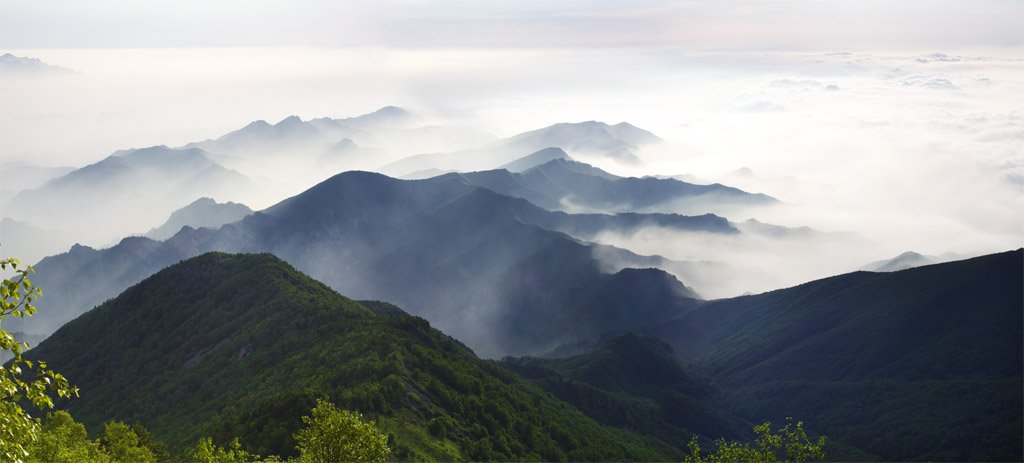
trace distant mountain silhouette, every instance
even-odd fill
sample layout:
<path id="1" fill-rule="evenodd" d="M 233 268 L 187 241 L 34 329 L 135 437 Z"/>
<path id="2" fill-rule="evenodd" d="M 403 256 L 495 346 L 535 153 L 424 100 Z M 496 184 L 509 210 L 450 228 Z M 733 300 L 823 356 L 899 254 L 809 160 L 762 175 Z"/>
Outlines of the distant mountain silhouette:
<path id="1" fill-rule="evenodd" d="M 35 188 L 52 179 L 66 174 L 76 169 L 72 167 L 49 167 L 21 162 L 6 162 L 0 165 L 0 182 L 4 202 L 22 190 Z"/>
<path id="2" fill-rule="evenodd" d="M 36 58 L 26 57 L 19 57 L 8 53 L 0 55 L 0 71 L 7 77 L 36 77 L 48 75 L 62 75 L 71 74 L 75 71 L 66 68 L 45 63 Z"/>
<path id="3" fill-rule="evenodd" d="M 897 256 L 891 259 L 873 262 L 861 267 L 861 270 L 876 272 L 890 272 L 939 263 L 944 260 L 935 256 L 926 256 L 912 251 L 908 251 Z"/>
<path id="4" fill-rule="evenodd" d="M 105 244 L 144 227 L 155 226 L 163 222 L 171 212 L 200 197 L 210 196 L 234 199 L 251 193 L 256 187 L 246 176 L 217 164 L 205 151 L 197 148 L 173 149 L 162 145 L 148 148 L 119 151 L 100 161 L 52 179 L 36 188 L 20 192 L 4 207 L 4 214 L 16 220 L 30 223 L 41 228 L 74 235 L 81 242 Z"/>
<path id="5" fill-rule="evenodd" d="M 798 227 L 787 227 L 761 222 L 755 219 L 749 219 L 739 223 L 731 224 L 736 228 L 745 233 L 755 235 L 759 235 L 776 239 L 787 240 L 838 240 L 854 242 L 866 242 L 865 238 L 857 233 L 849 232 L 823 232 L 806 226 Z"/>
<path id="6" fill-rule="evenodd" d="M 298 150 L 321 151 L 331 144 L 332 140 L 326 136 L 314 125 L 303 121 L 296 116 L 290 116 L 273 125 L 261 120 L 255 121 L 241 129 L 231 132 L 216 139 L 187 144 L 185 148 L 200 148 L 213 153 L 231 156 L 261 157 L 283 155 L 288 151 Z"/>
<path id="7" fill-rule="evenodd" d="M 515 173 L 519 173 L 529 169 L 556 159 L 560 159 L 573 160 L 565 151 L 560 148 L 554 147 L 550 147 L 538 151 L 499 167 L 498 170 L 503 169 Z"/>
<path id="8" fill-rule="evenodd" d="M 537 353 L 566 342 L 592 337 L 608 330 L 642 326 L 670 316 L 695 303 L 696 294 L 673 277 L 659 270 L 602 272 L 593 247 L 544 226 L 580 233 L 602 227 L 630 227 L 645 220 L 639 216 L 568 216 L 545 211 L 527 202 L 475 186 L 458 176 L 443 176 L 421 181 L 403 181 L 368 172 L 346 172 L 270 208 L 215 230 L 185 228 L 165 242 L 129 237 L 116 246 L 102 251 L 76 246 L 70 252 L 45 259 L 37 265 L 37 284 L 47 289 L 48 301 L 40 301 L 40 316 L 24 329 L 29 332 L 49 331 L 155 271 L 180 260 L 207 251 L 272 252 L 340 290 L 356 296 L 394 302 L 446 329 L 486 356 Z M 672 225 L 736 233 L 724 219 L 713 217 L 654 216 Z"/>
<path id="9" fill-rule="evenodd" d="M 386 106 L 375 111 L 375 112 L 355 117 L 345 118 L 336 120 L 338 123 L 362 128 L 371 129 L 387 128 L 396 129 L 406 129 L 421 126 L 425 124 L 425 120 L 421 117 L 410 112 L 402 108 L 394 106 Z"/>
<path id="10" fill-rule="evenodd" d="M 561 123 L 496 141 L 484 147 L 460 151 L 422 154 L 408 157 L 382 167 L 381 171 L 388 174 L 401 175 L 430 168 L 465 172 L 479 170 L 494 169 L 541 150 L 553 147 L 562 149 L 570 155 L 578 154 L 608 158 L 628 164 L 640 162 L 633 152 L 638 146 L 662 142 L 655 135 L 626 123 L 611 125 L 600 122 L 590 121 L 578 123 Z"/>
<path id="11" fill-rule="evenodd" d="M 651 212 L 655 211 L 672 212 L 674 208 L 688 205 L 696 210 L 717 204 L 768 205 L 778 202 L 767 195 L 747 193 L 737 189 L 717 184 L 709 185 L 695 185 L 672 179 L 618 177 L 586 164 L 559 158 L 537 166 L 520 173 L 513 173 L 503 170 L 472 172 L 460 174 L 471 182 L 506 195 L 523 198 L 549 210 L 580 210 L 610 212 Z"/>
<path id="12" fill-rule="evenodd" d="M 204 197 L 197 200 L 187 206 L 172 213 L 167 222 L 162 225 L 147 232 L 144 236 L 156 240 L 165 240 L 171 237 L 184 227 L 198 228 L 202 227 L 215 229 L 227 223 L 235 222 L 254 212 L 246 206 L 235 202 L 218 203 L 213 199 Z"/>
<path id="13" fill-rule="evenodd" d="M 0 222 L 0 256 L 4 258 L 11 257 L 19 259 L 25 265 L 32 265 L 46 256 L 61 252 L 73 243 L 73 239 L 68 234 L 39 228 L 27 223 L 17 221 L 5 216 Z"/>

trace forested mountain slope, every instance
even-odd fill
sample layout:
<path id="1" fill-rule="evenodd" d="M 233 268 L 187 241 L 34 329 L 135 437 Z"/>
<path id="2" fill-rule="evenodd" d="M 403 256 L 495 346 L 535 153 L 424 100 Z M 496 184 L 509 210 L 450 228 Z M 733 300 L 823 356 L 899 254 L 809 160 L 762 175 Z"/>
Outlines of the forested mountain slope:
<path id="1" fill-rule="evenodd" d="M 763 294 L 711 302 L 647 331 L 672 344 L 678 353 L 715 381 L 719 391 L 711 402 L 746 419 L 801 417 L 810 428 L 887 460 L 1012 461 L 1022 458 L 1022 390 L 1024 303 L 1024 251 L 1018 250 L 961 261 L 927 266 L 891 273 L 855 272 Z"/>
<path id="2" fill-rule="evenodd" d="M 494 363 L 481 360 L 458 342 L 393 306 L 377 302 L 357 302 L 342 296 L 271 255 L 236 255 L 208 253 L 164 269 L 68 324 L 25 356 L 45 360 L 79 387 L 81 396 L 63 404 L 76 419 L 95 431 L 105 420 L 140 421 L 157 437 L 178 451 L 206 434 L 223 443 L 238 436 L 245 447 L 262 455 L 290 456 L 295 450 L 291 436 L 318 397 L 328 397 L 341 407 L 361 411 L 377 421 L 383 432 L 390 434 L 396 460 L 610 460 L 659 461 L 680 459 L 679 451 L 664 443 L 600 425 Z"/>

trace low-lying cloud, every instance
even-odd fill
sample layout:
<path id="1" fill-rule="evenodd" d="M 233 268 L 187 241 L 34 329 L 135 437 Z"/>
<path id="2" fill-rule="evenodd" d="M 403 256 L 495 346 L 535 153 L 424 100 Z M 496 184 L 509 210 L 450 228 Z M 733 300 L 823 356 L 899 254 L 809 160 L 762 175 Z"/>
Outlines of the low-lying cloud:
<path id="1" fill-rule="evenodd" d="M 404 106 L 437 125 L 454 124 L 502 137 L 560 122 L 598 120 L 613 124 L 624 120 L 666 139 L 665 143 L 638 151 L 644 164 L 618 164 L 596 158 L 591 161 L 621 175 L 683 175 L 772 195 L 786 204 L 769 210 L 715 210 L 736 223 L 752 218 L 785 226 L 856 232 L 876 246 L 862 255 L 824 246 L 665 235 L 654 230 L 602 239 L 644 253 L 682 259 L 748 259 L 759 267 L 795 268 L 791 281 L 846 270 L 908 250 L 937 255 L 949 252 L 968 255 L 1020 247 L 1024 242 L 1024 155 L 1020 148 L 1024 130 L 1019 94 L 1024 94 L 1024 82 L 1016 56 L 997 49 L 967 52 L 945 50 L 911 53 L 843 53 L 694 52 L 665 46 L 627 49 L 410 49 L 376 48 L 295 49 L 12 50 L 77 72 L 48 79 L 5 79 L 0 89 L 0 157 L 46 165 L 86 165 L 120 149 L 164 144 L 174 146 L 217 137 L 260 118 L 272 123 L 291 115 L 309 118 L 355 116 L 391 104 Z M 676 213 L 702 214 L 703 204 L 679 204 Z M 146 223 L 133 230 L 142 231 L 159 224 Z M 732 175 L 745 166 L 752 175 Z"/>

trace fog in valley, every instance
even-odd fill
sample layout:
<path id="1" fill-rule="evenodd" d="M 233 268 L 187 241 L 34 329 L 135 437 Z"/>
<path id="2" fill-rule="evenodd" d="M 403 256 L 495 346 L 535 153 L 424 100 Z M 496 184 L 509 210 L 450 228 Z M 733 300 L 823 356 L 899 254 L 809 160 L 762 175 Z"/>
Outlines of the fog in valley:
<path id="1" fill-rule="evenodd" d="M 378 170 L 399 177 L 413 172 L 384 166 L 415 154 L 491 150 L 503 138 L 556 123 L 595 120 L 613 124 L 625 121 L 664 140 L 637 147 L 629 159 L 563 147 L 572 158 L 623 176 L 664 176 L 699 184 L 718 183 L 778 198 L 779 206 L 748 208 L 686 200 L 639 212 L 716 213 L 738 224 L 750 219 L 771 224 L 850 234 L 809 240 L 752 233 L 729 237 L 644 229 L 628 235 L 604 233 L 593 240 L 675 260 L 724 262 L 765 271 L 774 277 L 738 286 L 757 292 L 856 269 L 868 262 L 893 257 L 904 251 L 967 256 L 1019 247 L 1022 235 L 1024 167 L 1020 147 L 1024 134 L 1018 109 L 1024 84 L 1018 56 L 999 49 L 939 53 L 892 53 L 698 52 L 662 46 L 640 49 L 498 49 L 312 49 L 10 50 L 75 70 L 71 73 L 4 74 L 1 97 L 5 106 L 0 123 L 4 169 L 4 216 L 52 233 L 68 234 L 57 252 L 76 242 L 100 248 L 161 225 L 173 211 L 204 195 L 261 210 L 345 169 Z M 14 195 L 66 171 L 39 167 L 82 166 L 98 162 L 115 151 L 158 145 L 205 148 L 212 160 L 232 171 L 232 189 L 209 184 L 176 195 L 151 183 L 129 194 L 83 198 L 70 209 L 62 198 L 22 211 Z M 416 118 L 375 123 L 342 133 L 319 124 L 323 137 L 254 141 L 251 146 L 209 142 L 260 119 L 273 126 L 293 115 L 312 126 L 318 118 L 346 119 L 392 104 L 408 109 Z M 621 212 L 580 207 L 568 199 L 561 208 L 568 212 Z M 324 161 L 323 152 L 356 150 L 355 155 Z M 736 285 L 729 290 L 702 288 L 708 296 L 730 296 Z M 97 233 L 65 233 L 83 222 Z M 484 160 L 458 170 L 494 169 Z M 21 244 L 7 239 L 5 251 L 15 252 Z M 138 214 L 116 212 L 136 207 Z M 342 137 L 351 144 L 335 146 Z"/>
<path id="2" fill-rule="evenodd" d="M 162 226 L 172 213 L 204 197 L 262 210 L 344 170 L 371 170 L 399 178 L 423 178 L 447 172 L 495 169 L 547 146 L 562 148 L 569 157 L 619 176 L 671 178 L 700 185 L 721 184 L 778 199 L 771 205 L 715 201 L 713 194 L 651 204 L 631 212 L 722 215 L 741 232 L 731 235 L 649 227 L 609 230 L 578 238 L 683 263 L 709 262 L 734 268 L 728 281 L 667 269 L 707 298 L 759 292 L 849 271 L 909 251 L 955 259 L 1019 247 L 1024 239 L 1024 174 L 1021 53 L 1013 22 L 984 22 L 993 11 L 1018 12 L 1019 6 L 991 1 L 972 16 L 948 5 L 935 6 L 927 20 L 918 20 L 909 4 L 819 7 L 795 4 L 708 6 L 656 2 L 637 8 L 528 5 L 495 28 L 489 43 L 473 42 L 475 26 L 494 20 L 488 7 L 467 10 L 411 8 L 430 20 L 412 23 L 407 16 L 382 14 L 337 36 L 315 17 L 320 12 L 368 14 L 367 9 L 313 3 L 291 12 L 311 24 L 306 35 L 295 36 L 286 24 L 269 30 L 264 41 L 241 41 L 249 26 L 219 10 L 207 13 L 226 22 L 221 33 L 208 22 L 197 24 L 191 40 L 140 28 L 153 18 L 127 7 L 122 14 L 142 18 L 120 38 L 95 29 L 84 42 L 68 42 L 61 18 L 42 19 L 26 6 L 10 6 L 10 36 L 3 53 L 41 60 L 17 66 L 5 61 L 0 88 L 0 151 L 4 255 L 20 255 L 30 262 L 67 250 L 74 242 L 101 249 Z M 588 126 L 572 126 L 579 132 L 515 136 L 559 123 L 586 121 L 630 124 L 654 137 L 640 141 L 614 134 L 612 146 Z M 571 213 L 628 213 L 614 204 L 589 205 L 567 195 L 555 209 Z M 571 18 L 561 30 L 530 21 L 531 15 Z M 96 26 L 110 21 L 101 12 L 113 4 L 80 13 Z M 361 37 L 358 32 L 402 25 L 409 30 Z M 399 114 L 357 118 L 391 105 L 407 110 Z M 785 28 L 797 24 L 834 24 L 834 31 Z M 620 24 L 617 34 L 593 34 L 595 24 Z M 760 14 L 789 15 L 788 21 L 759 24 Z M 694 12 L 701 12 L 704 27 L 684 29 Z M 278 11 L 265 5 L 245 13 L 261 17 Z M 419 40 L 415 31 L 432 31 L 430 40 Z M 146 156 L 167 163 L 155 169 Z M 948 22 L 962 27 L 937 33 Z M 457 26 L 444 29 L 442 16 Z"/>

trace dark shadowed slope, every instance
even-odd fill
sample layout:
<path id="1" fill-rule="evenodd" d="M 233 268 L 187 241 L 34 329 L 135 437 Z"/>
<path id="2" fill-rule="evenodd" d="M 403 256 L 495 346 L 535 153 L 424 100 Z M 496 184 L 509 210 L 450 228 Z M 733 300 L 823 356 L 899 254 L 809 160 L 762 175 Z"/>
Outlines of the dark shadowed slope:
<path id="1" fill-rule="evenodd" d="M 234 255 L 211 252 L 164 269 L 68 324 L 26 356 L 45 359 L 80 388 L 81 396 L 62 405 L 95 433 L 105 420 L 139 421 L 177 452 L 206 435 L 223 445 L 236 436 L 247 449 L 265 455 L 294 456 L 293 435 L 317 398 L 327 397 L 341 407 L 366 413 L 391 439 L 397 461 L 511 460 L 582 461 L 668 461 L 680 459 L 679 451 L 663 443 L 600 425 L 493 363 L 480 360 L 458 342 L 431 327 L 425 320 L 404 314 L 399 308 L 378 302 L 357 302 L 342 296 L 271 255 Z"/>
<path id="2" fill-rule="evenodd" d="M 749 439 L 749 427 L 740 420 L 713 409 L 702 401 L 712 392 L 706 381 L 681 365 L 669 346 L 656 339 L 630 333 L 607 340 L 590 353 L 567 358 L 549 359 L 530 357 L 502 359 L 502 364 L 602 423 L 657 437 L 668 442 L 688 443 L 693 433 L 711 440 L 721 437 L 732 439 Z"/>
<path id="3" fill-rule="evenodd" d="M 1013 461 L 1022 459 L 1022 327 L 1024 323 L 1024 251 L 1015 251 L 889 273 L 856 272 L 759 295 L 711 302 L 675 320 L 655 327 L 651 331 L 672 344 L 680 355 L 693 361 L 723 388 L 716 401 L 736 414 L 749 419 L 799 417 L 823 434 L 877 455 L 886 460 Z"/>

